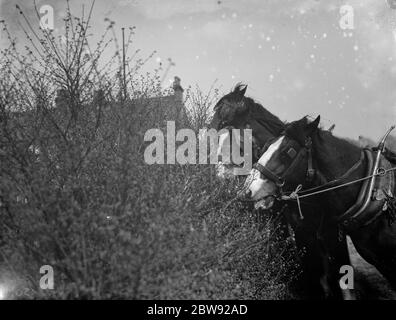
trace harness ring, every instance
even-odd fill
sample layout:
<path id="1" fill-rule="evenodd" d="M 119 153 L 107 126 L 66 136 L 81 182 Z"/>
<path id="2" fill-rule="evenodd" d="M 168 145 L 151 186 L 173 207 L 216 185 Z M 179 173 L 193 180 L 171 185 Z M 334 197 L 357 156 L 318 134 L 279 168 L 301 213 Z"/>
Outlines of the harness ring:
<path id="1" fill-rule="evenodd" d="M 385 176 L 386 172 L 385 168 L 381 167 L 380 166 L 377 170 L 376 174 L 380 176 Z"/>

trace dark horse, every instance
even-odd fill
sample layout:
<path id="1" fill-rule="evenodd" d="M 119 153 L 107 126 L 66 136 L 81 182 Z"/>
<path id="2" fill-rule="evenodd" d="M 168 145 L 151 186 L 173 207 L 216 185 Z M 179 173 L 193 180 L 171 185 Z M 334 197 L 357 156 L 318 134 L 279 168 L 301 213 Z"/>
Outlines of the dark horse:
<path id="1" fill-rule="evenodd" d="M 214 108 L 214 115 L 210 127 L 218 130 L 225 129 L 251 129 L 253 138 L 253 162 L 257 161 L 261 153 L 260 151 L 267 142 L 280 134 L 284 128 L 284 123 L 277 117 L 264 108 L 262 105 L 256 102 L 251 98 L 245 96 L 247 86 L 242 84 L 237 84 L 231 92 L 223 96 L 217 103 Z M 233 177 L 233 163 L 224 163 L 216 167 L 219 177 Z M 220 140 L 218 155 L 222 156 L 222 146 Z M 236 146 L 243 151 L 243 143 Z M 243 132 L 242 130 L 241 141 L 243 137 Z M 231 130 L 227 133 L 231 135 Z"/>
<path id="2" fill-rule="evenodd" d="M 383 156 L 380 161 L 381 167 L 390 169 L 383 172 L 383 176 L 374 178 L 378 190 L 386 190 L 387 196 L 373 199 L 370 193 L 368 199 L 372 199 L 370 203 L 375 210 L 371 218 L 356 224 L 345 223 L 345 213 L 354 206 L 361 193 L 361 188 L 365 182 L 361 179 L 367 177 L 370 155 L 362 157 L 362 150 L 348 141 L 335 137 L 330 133 L 317 128 L 321 117 L 310 123 L 306 117 L 288 125 L 283 134 L 272 143 L 260 158 L 256 167 L 246 181 L 246 195 L 256 201 L 270 197 L 286 200 L 292 200 L 300 204 L 301 218 L 293 222 L 297 231 L 301 226 L 312 235 L 310 248 L 317 248 L 322 261 L 317 266 L 320 273 L 321 284 L 325 291 L 327 297 L 334 297 L 336 292 L 340 290 L 339 282 L 341 265 L 350 265 L 345 240 L 345 234 L 349 235 L 360 255 L 379 270 L 392 284 L 396 287 L 396 226 L 393 222 L 395 211 L 395 199 L 394 172 L 391 163 Z M 366 150 L 365 153 L 374 151 Z M 282 190 L 288 190 L 287 194 Z"/>
<path id="3" fill-rule="evenodd" d="M 253 140 L 253 163 L 257 162 L 261 155 L 261 151 L 271 141 L 280 135 L 285 128 L 285 123 L 267 110 L 261 105 L 245 95 L 247 87 L 246 85 L 238 84 L 230 93 L 222 97 L 217 103 L 214 109 L 215 113 L 210 126 L 215 129 L 244 129 L 248 128 L 252 130 Z M 298 284 L 298 290 L 300 295 L 307 298 L 317 298 L 323 296 L 323 290 L 320 283 L 322 260 L 320 249 L 315 244 L 316 233 L 308 226 L 302 224 L 299 228 L 295 228 L 295 236 L 297 248 L 304 254 L 301 255 L 302 275 Z M 293 225 L 296 225 L 298 213 L 297 208 L 290 206 L 286 210 L 282 204 L 283 209 L 279 206 L 272 208 L 275 212 L 283 210 L 288 221 L 292 221 Z M 217 173 L 220 178 L 231 177 L 235 177 L 232 169 L 234 164 L 230 163 L 228 164 L 222 164 L 217 166 Z M 221 143 L 219 143 L 218 156 L 222 153 Z M 345 243 L 346 261 L 349 259 Z M 282 230 L 286 231 L 284 218 Z M 309 209 L 317 211 L 321 209 L 320 208 Z M 243 149 L 241 143 L 238 148 Z M 227 131 L 231 134 L 231 130 Z M 224 174 L 225 170 L 228 174 Z"/>

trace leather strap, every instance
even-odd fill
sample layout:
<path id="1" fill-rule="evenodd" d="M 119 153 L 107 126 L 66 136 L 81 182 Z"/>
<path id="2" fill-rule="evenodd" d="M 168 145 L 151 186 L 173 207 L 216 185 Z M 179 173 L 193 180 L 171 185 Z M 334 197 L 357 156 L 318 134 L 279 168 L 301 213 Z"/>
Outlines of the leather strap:
<path id="1" fill-rule="evenodd" d="M 279 186 L 283 186 L 284 184 L 284 180 L 280 177 L 275 174 L 264 166 L 257 162 L 258 163 L 255 163 L 253 167 L 257 170 L 267 178 L 275 183 Z"/>
<path id="2" fill-rule="evenodd" d="M 309 162 L 308 169 L 310 171 L 309 175 L 312 175 L 311 179 L 313 179 L 315 174 L 315 170 L 313 169 L 312 160 L 312 155 L 311 151 L 312 143 L 310 137 L 306 142 L 305 146 L 300 149 L 297 155 L 293 160 L 290 166 L 279 176 L 264 166 L 257 162 L 253 167 L 270 180 L 274 182 L 277 186 L 282 187 L 285 183 L 285 179 L 290 172 L 294 170 L 295 166 L 299 163 L 299 159 L 308 151 Z M 308 177 L 308 170 L 307 175 Z"/>
<path id="3" fill-rule="evenodd" d="M 356 170 L 361 166 L 365 158 L 365 152 L 362 150 L 360 159 L 349 169 L 340 177 L 334 180 L 327 182 L 326 181 L 322 174 L 318 170 L 317 174 L 321 177 L 324 182 L 324 183 L 319 186 L 303 190 L 298 194 L 302 195 L 312 193 L 339 185 L 345 182 L 346 179 Z"/>
<path id="4" fill-rule="evenodd" d="M 313 166 L 312 149 L 312 139 L 309 137 L 308 137 L 305 143 L 305 148 L 307 149 L 308 159 L 308 166 L 307 170 L 306 179 L 308 182 L 312 182 L 314 179 L 316 172 Z"/>

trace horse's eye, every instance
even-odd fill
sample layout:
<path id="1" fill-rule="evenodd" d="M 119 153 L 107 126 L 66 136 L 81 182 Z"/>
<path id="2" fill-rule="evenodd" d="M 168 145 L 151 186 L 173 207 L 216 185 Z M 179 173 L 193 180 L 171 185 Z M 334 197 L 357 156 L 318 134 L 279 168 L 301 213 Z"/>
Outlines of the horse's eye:
<path id="1" fill-rule="evenodd" d="M 293 159 L 296 155 L 297 153 L 295 149 L 294 148 L 290 148 L 287 152 L 288 156 Z"/>

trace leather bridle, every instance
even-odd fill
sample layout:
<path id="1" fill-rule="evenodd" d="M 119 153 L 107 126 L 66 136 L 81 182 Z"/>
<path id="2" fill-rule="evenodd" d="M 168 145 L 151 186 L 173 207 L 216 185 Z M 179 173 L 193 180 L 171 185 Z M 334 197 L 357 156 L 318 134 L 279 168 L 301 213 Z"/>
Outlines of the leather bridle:
<path id="1" fill-rule="evenodd" d="M 286 153 L 289 157 L 293 159 L 291 163 L 287 169 L 281 174 L 277 174 L 272 171 L 259 163 L 255 163 L 253 167 L 257 170 L 266 178 L 273 182 L 281 189 L 285 184 L 287 176 L 293 171 L 303 157 L 308 156 L 308 163 L 306 175 L 306 182 L 312 182 L 316 174 L 314 167 L 313 169 L 312 148 L 312 141 L 311 137 L 307 137 L 305 141 L 304 145 L 299 144 L 300 148 L 298 152 L 291 146 Z"/>
<path id="2" fill-rule="evenodd" d="M 264 166 L 259 164 L 255 164 L 255 168 L 268 179 L 276 184 L 279 188 L 279 195 L 278 200 L 296 200 L 301 220 L 303 216 L 300 204 L 300 198 L 310 197 L 337 189 L 346 187 L 356 183 L 363 183 L 356 201 L 346 212 L 336 218 L 337 223 L 341 223 L 345 226 L 349 225 L 367 225 L 376 219 L 383 210 L 378 211 L 381 212 L 370 216 L 370 211 L 365 212 L 371 203 L 374 185 L 376 176 L 383 177 L 386 173 L 396 171 L 396 167 L 387 168 L 379 167 L 380 158 L 385 149 L 385 141 L 390 132 L 395 127 L 391 127 L 382 139 L 378 147 L 374 150 L 364 149 L 359 160 L 340 177 L 331 181 L 327 181 L 320 172 L 316 172 L 313 167 L 312 150 L 312 139 L 308 137 L 287 169 L 279 176 Z M 298 185 L 295 191 L 289 192 L 289 194 L 283 192 L 282 188 L 288 175 L 295 167 L 301 157 L 307 155 L 308 166 L 306 174 L 306 179 L 311 182 L 316 175 L 325 183 L 309 189 L 303 189 L 302 184 Z M 364 162 L 367 157 L 368 167 L 368 172 L 364 177 L 355 179 L 351 181 L 347 181 L 351 174 L 357 170 Z M 376 159 L 373 163 L 373 158 L 372 151 L 375 151 Z M 290 156 L 290 150 L 294 148 L 290 148 L 287 152 Z M 380 206 L 384 207 L 383 202 Z"/>

